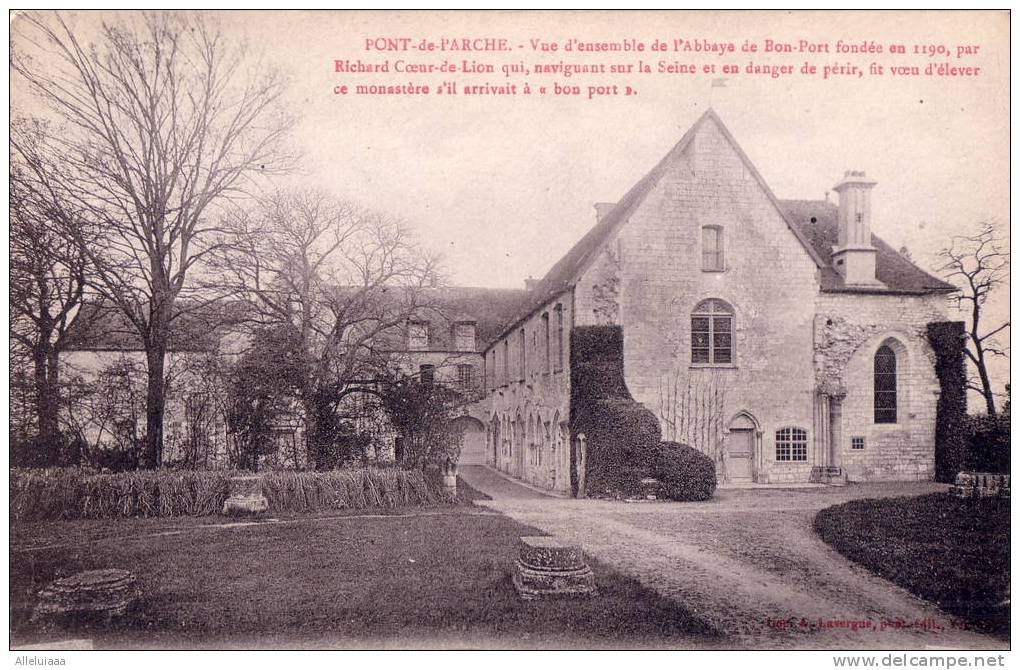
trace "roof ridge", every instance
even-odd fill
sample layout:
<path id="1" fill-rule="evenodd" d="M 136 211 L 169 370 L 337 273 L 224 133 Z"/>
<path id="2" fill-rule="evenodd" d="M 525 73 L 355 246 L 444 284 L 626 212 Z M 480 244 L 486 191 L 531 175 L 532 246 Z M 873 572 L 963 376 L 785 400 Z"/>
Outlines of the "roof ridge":
<path id="1" fill-rule="evenodd" d="M 787 216 L 773 192 L 714 109 L 709 107 L 688 129 L 676 144 L 640 179 L 616 202 L 614 207 L 580 238 L 546 273 L 533 291 L 533 296 L 507 326 L 493 341 L 497 341 L 544 305 L 570 287 L 579 275 L 586 271 L 616 227 L 658 181 L 672 157 L 686 149 L 697 132 L 708 119 L 715 122 L 726 140 L 732 147 L 766 194 L 776 211 L 818 267 L 825 267 L 826 263 L 803 233 Z"/>

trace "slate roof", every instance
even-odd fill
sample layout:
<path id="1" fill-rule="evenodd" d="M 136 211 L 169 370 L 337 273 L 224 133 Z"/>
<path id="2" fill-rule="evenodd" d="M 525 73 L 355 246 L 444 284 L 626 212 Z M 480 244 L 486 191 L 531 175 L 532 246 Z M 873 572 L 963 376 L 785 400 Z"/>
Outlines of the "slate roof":
<path id="1" fill-rule="evenodd" d="M 510 318 L 518 311 L 528 292 L 522 289 L 500 289 L 469 287 L 445 287 L 434 289 L 426 289 L 427 292 L 434 291 L 434 302 L 437 306 L 434 310 L 438 320 L 450 324 L 460 321 L 474 321 L 476 330 L 476 346 L 478 351 L 484 351 L 488 343 L 497 337 L 506 327 Z M 438 350 L 453 350 L 450 329 L 441 326 L 430 329 L 430 348 Z"/>
<path id="2" fill-rule="evenodd" d="M 915 265 L 873 233 L 871 241 L 876 250 L 876 277 L 886 288 L 866 289 L 846 286 L 841 275 L 828 263 L 821 268 L 820 277 L 821 290 L 829 292 L 860 292 L 906 294 L 921 294 L 956 291 L 955 287 L 931 275 Z M 838 208 L 835 204 L 822 200 L 780 200 L 780 204 L 786 215 L 803 233 L 817 252 L 824 258 L 829 258 L 838 240 Z"/>
<path id="3" fill-rule="evenodd" d="M 450 326 L 459 321 L 475 322 L 477 347 L 479 352 L 502 331 L 510 317 L 516 313 L 526 294 L 525 290 L 464 287 L 425 288 L 425 301 L 434 306 L 422 312 L 420 318 L 430 321 L 430 351 L 453 350 Z M 69 328 L 66 351 L 140 351 L 144 349 L 135 328 L 119 309 L 109 304 L 89 303 L 81 309 Z M 176 320 L 171 335 L 171 351 L 183 352 L 210 350 L 218 339 L 244 320 L 246 316 L 242 302 L 222 303 L 189 313 Z"/>
<path id="4" fill-rule="evenodd" d="M 110 303 L 97 301 L 84 304 L 68 327 L 64 351 L 145 351 L 141 339 L 134 325 L 119 308 Z M 206 351 L 213 348 L 218 338 L 239 322 L 243 317 L 237 310 L 238 303 L 228 304 L 220 303 L 207 305 L 189 311 L 175 319 L 171 334 L 169 346 L 170 351 L 182 352 Z M 189 309 L 188 305 L 181 309 Z"/>

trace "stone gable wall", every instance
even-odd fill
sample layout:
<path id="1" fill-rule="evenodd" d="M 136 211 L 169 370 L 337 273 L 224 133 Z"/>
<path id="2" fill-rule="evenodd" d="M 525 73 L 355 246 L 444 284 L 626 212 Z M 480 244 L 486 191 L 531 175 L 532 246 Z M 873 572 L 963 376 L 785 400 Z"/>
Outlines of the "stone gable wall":
<path id="1" fill-rule="evenodd" d="M 814 262 L 714 122 L 706 122 L 683 155 L 676 157 L 602 254 L 580 280 L 575 293 L 577 324 L 600 325 L 617 322 L 624 326 L 626 383 L 636 399 L 659 416 L 664 439 L 688 443 L 715 458 L 721 479 L 726 474 L 725 431 L 739 411 L 754 415 L 761 427 L 758 470 L 759 481 L 807 481 L 812 463 L 774 463 L 776 430 L 791 425 L 813 431 L 812 318 L 817 286 Z M 711 297 L 725 300 L 735 309 L 735 365 L 727 368 L 700 368 L 691 366 L 690 314 L 698 303 Z M 719 225 L 724 231 L 725 272 L 706 272 L 701 270 L 701 227 Z M 616 305 L 606 300 L 615 285 Z"/>

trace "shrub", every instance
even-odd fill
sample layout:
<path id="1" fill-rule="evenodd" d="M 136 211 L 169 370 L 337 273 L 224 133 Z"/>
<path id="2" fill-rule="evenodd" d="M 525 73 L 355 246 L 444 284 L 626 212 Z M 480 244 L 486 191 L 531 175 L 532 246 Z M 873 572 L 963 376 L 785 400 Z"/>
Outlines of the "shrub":
<path id="1" fill-rule="evenodd" d="M 1008 414 L 1000 414 L 995 416 L 982 415 L 970 417 L 969 425 L 970 429 L 967 439 L 967 450 L 966 469 L 985 472 L 1008 473 L 1010 469 L 1010 418 Z"/>
<path id="2" fill-rule="evenodd" d="M 717 485 L 715 465 L 712 459 L 696 449 L 676 442 L 661 442 L 657 451 L 655 465 L 655 475 L 659 482 L 659 497 L 679 501 L 697 501 L 711 499 Z"/>
<path id="3" fill-rule="evenodd" d="M 395 507 L 432 505 L 442 502 L 442 496 L 437 486 L 430 486 L 420 470 L 363 468 L 320 472 L 305 472 L 277 471 L 263 475 L 263 491 L 269 502 L 269 509 L 274 512 L 310 512 L 334 509 L 361 509 L 378 507 L 391 508 Z"/>
<path id="4" fill-rule="evenodd" d="M 37 436 L 22 440 L 12 439 L 10 445 L 10 458 L 12 466 L 21 467 L 36 468 L 53 466 L 57 464 L 61 447 L 59 437 L 55 436 L 48 438 Z"/>
<path id="5" fill-rule="evenodd" d="M 47 437 L 35 436 L 26 440 L 11 439 L 11 463 L 12 467 L 37 468 L 50 468 L 64 466 L 79 465 L 87 449 L 86 445 L 80 436 L 67 433 L 58 433 Z"/>
<path id="6" fill-rule="evenodd" d="M 10 481 L 11 520 L 16 521 L 124 517 L 199 516 L 219 513 L 228 494 L 230 471 L 182 471 L 160 470 L 113 473 L 103 473 L 77 468 L 52 468 L 43 470 L 11 470 Z"/>
<path id="7" fill-rule="evenodd" d="M 229 480 L 235 471 L 156 470 L 116 473 L 103 473 L 78 468 L 10 469 L 11 521 L 34 521 L 94 518 L 200 516 L 219 514 L 229 493 Z M 263 476 L 263 488 L 272 512 L 308 512 L 342 509 L 434 505 L 446 501 L 438 486 L 429 486 L 420 471 L 366 468 L 325 472 L 270 472 Z"/>

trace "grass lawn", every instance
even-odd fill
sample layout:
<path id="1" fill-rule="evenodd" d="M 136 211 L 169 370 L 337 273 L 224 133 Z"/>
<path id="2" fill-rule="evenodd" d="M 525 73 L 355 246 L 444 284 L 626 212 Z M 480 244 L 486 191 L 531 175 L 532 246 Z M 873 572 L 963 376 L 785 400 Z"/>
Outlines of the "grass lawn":
<path id="1" fill-rule="evenodd" d="M 823 540 L 845 556 L 921 597 L 936 603 L 945 610 L 961 617 L 981 630 L 1009 638 L 1010 520 L 1009 499 L 962 499 L 940 493 L 910 498 L 853 501 L 822 510 L 815 518 L 814 527 Z"/>
<path id="2" fill-rule="evenodd" d="M 408 510 L 382 515 L 292 517 L 277 523 L 223 527 L 224 518 L 119 520 L 21 525 L 12 535 L 10 586 L 12 645 L 70 637 L 94 637 L 97 647 L 386 647 L 395 646 L 515 648 L 621 647 L 713 647 L 719 639 L 692 613 L 597 563 L 593 564 L 601 594 L 595 599 L 521 602 L 508 578 L 518 536 L 541 533 L 506 518 L 469 505 L 432 510 Z M 76 624 L 64 630 L 42 628 L 28 620 L 36 592 L 49 581 L 84 569 L 118 566 L 135 572 L 145 596 L 138 612 L 110 626 Z"/>

